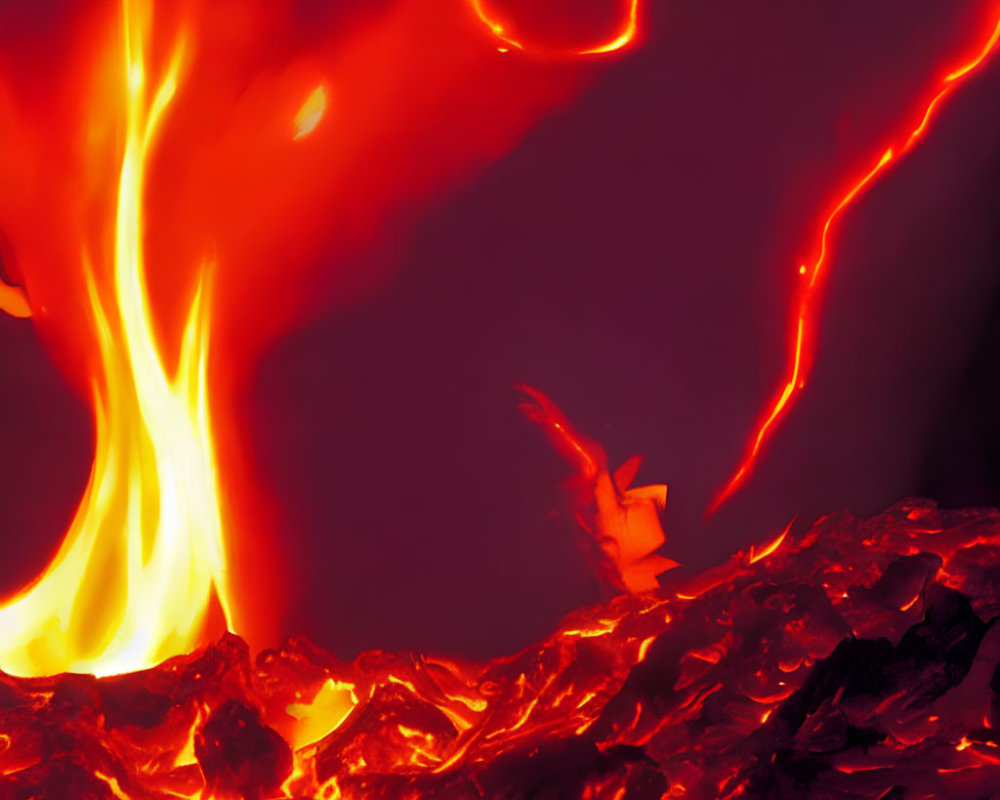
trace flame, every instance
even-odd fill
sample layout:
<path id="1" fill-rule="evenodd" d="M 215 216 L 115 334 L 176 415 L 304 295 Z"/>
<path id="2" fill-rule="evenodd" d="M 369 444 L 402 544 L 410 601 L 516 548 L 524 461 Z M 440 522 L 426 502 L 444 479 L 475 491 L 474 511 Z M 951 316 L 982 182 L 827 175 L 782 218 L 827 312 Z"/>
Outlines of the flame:
<path id="1" fill-rule="evenodd" d="M 26 296 L 23 291 L 17 287 L 11 286 L 0 280 L 0 310 L 16 318 L 27 318 L 32 316 L 31 309 Z"/>
<path id="2" fill-rule="evenodd" d="M 302 139 L 314 131 L 324 117 L 328 106 L 328 96 L 326 86 L 321 83 L 309 94 L 297 113 L 294 120 L 295 131 L 293 136 L 294 140 Z"/>
<path id="3" fill-rule="evenodd" d="M 843 214 L 866 189 L 915 147 L 928 129 L 940 104 L 980 68 L 995 51 L 1000 43 L 1000 19 L 997 19 L 989 35 L 974 57 L 948 72 L 934 91 L 919 117 L 920 122 L 895 144 L 887 148 L 873 166 L 849 184 L 849 189 L 834 202 L 822 220 L 815 238 L 815 258 L 798 266 L 797 273 L 802 283 L 796 303 L 791 335 L 787 349 L 784 373 L 778 388 L 753 432 L 742 460 L 708 509 L 707 516 L 711 516 L 738 491 L 749 475 L 765 443 L 777 425 L 790 408 L 797 394 L 805 388 L 815 346 L 815 333 L 818 326 L 817 313 L 819 279 L 826 269 L 830 255 L 832 235 Z"/>
<path id="4" fill-rule="evenodd" d="M 103 301 L 88 254 L 83 253 L 89 304 L 98 338 L 101 375 L 92 385 L 96 422 L 96 455 L 88 486 L 62 546 L 40 579 L 0 609 L 0 627 L 4 632 L 0 662 L 5 671 L 27 676 L 77 670 L 103 675 L 145 668 L 198 645 L 213 597 L 228 621 L 231 617 L 207 390 L 209 315 L 206 264 L 189 308 L 177 369 L 171 374 L 156 340 L 145 280 L 142 201 L 146 163 L 159 125 L 177 89 L 184 47 L 178 42 L 160 83 L 150 92 L 146 58 L 152 15 L 151 0 L 123 0 L 125 133 L 118 187 L 114 237 L 113 302 Z"/>
<path id="5" fill-rule="evenodd" d="M 311 702 L 307 703 L 291 703 L 286 708 L 286 713 L 300 723 L 294 727 L 289 743 L 295 751 L 321 740 L 339 726 L 360 702 L 353 683 L 335 680 L 331 678 L 323 684 Z"/>

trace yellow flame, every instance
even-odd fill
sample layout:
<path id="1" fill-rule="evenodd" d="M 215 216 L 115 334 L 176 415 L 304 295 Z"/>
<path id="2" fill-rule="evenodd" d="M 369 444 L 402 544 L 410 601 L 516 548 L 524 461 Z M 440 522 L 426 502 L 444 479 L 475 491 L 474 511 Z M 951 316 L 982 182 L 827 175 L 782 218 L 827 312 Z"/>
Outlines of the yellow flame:
<path id="1" fill-rule="evenodd" d="M 309 94 L 296 114 L 294 121 L 295 132 L 293 136 L 294 140 L 302 139 L 314 131 L 325 115 L 328 105 L 328 94 L 325 84 L 320 84 Z"/>
<path id="2" fill-rule="evenodd" d="M 126 124 L 115 220 L 113 303 L 102 303 L 87 254 L 84 263 L 103 373 L 93 384 L 96 430 L 95 463 L 83 498 L 60 550 L 42 576 L 0 610 L 0 668 L 22 676 L 81 670 L 102 675 L 140 669 L 197 646 L 214 595 L 228 621 L 231 617 L 207 391 L 208 317 L 205 281 L 196 289 L 184 331 L 177 372 L 171 377 L 157 345 L 145 279 L 142 202 L 145 166 L 158 126 L 177 89 L 183 46 L 177 45 L 163 79 L 151 94 L 147 86 L 146 46 L 152 18 L 151 0 L 123 0 Z"/>

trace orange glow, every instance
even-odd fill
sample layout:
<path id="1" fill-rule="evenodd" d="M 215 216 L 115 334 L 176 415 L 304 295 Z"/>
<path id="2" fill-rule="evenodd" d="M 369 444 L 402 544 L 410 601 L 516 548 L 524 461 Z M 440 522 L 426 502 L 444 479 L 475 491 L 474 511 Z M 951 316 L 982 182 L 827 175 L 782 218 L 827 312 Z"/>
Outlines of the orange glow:
<path id="1" fill-rule="evenodd" d="M 208 327 L 208 264 L 191 301 L 177 371 L 171 375 L 156 344 L 145 280 L 143 193 L 145 167 L 160 122 L 177 89 L 184 47 L 177 43 L 165 74 L 153 88 L 145 64 L 153 9 L 148 1 L 124 0 L 122 12 L 124 64 L 120 76 L 125 129 L 114 225 L 114 298 L 109 304 L 99 295 L 88 253 L 83 254 L 91 312 L 98 332 L 102 377 L 92 382 L 96 416 L 96 456 L 88 487 L 62 546 L 44 573 L 27 589 L 0 608 L 0 628 L 4 631 L 0 660 L 2 670 L 21 675 L 41 675 L 70 670 L 101 675 L 145 668 L 173 655 L 190 651 L 199 643 L 211 602 L 217 601 L 228 620 L 230 611 L 207 394 Z"/>
<path id="2" fill-rule="evenodd" d="M 638 12 L 639 0 L 632 0 L 627 21 L 618 36 L 606 43 L 592 48 L 579 51 L 580 55 L 600 54 L 613 52 L 621 49 L 633 41 L 636 35 L 638 26 Z"/>
<path id="3" fill-rule="evenodd" d="M 11 286 L 0 280 L 0 310 L 16 318 L 26 318 L 32 316 L 31 309 L 26 296 L 22 290 L 17 287 Z"/>
<path id="4" fill-rule="evenodd" d="M 667 486 L 663 485 L 630 488 L 643 459 L 637 456 L 628 460 L 611 475 L 603 448 L 575 430 L 561 410 L 543 393 L 529 386 L 518 384 L 517 388 L 525 397 L 518 407 L 526 417 L 541 427 L 555 447 L 574 469 L 572 504 L 575 520 L 587 534 L 592 545 L 584 553 L 599 576 L 615 589 L 633 592 L 651 591 L 659 587 L 657 576 L 679 564 L 655 552 L 666 542 L 659 518 L 667 500 Z"/>
<path id="5" fill-rule="evenodd" d="M 570 50 L 560 54 L 579 56 L 606 54 L 620 50 L 634 41 L 638 32 L 639 0 L 630 0 L 628 13 L 618 33 L 607 41 L 579 49 Z M 510 33 L 508 24 L 500 20 L 488 11 L 482 0 L 468 0 L 470 6 L 482 24 L 488 28 L 494 36 L 508 46 L 497 48 L 501 52 L 506 52 L 511 48 L 518 50 L 542 54 L 557 54 L 545 47 L 528 46 Z"/>
<path id="6" fill-rule="evenodd" d="M 295 116 L 294 125 L 295 131 L 292 139 L 299 140 L 311 134 L 323 119 L 326 113 L 328 105 L 328 94 L 325 85 L 319 84 L 308 96 Z"/>
<path id="7" fill-rule="evenodd" d="M 920 122 L 895 144 L 887 148 L 873 167 L 849 184 L 848 190 L 837 199 L 822 219 L 815 237 L 816 255 L 809 261 L 798 266 L 798 274 L 803 280 L 794 308 L 793 324 L 782 378 L 778 388 L 754 430 L 742 459 L 725 485 L 709 506 L 706 516 L 711 516 L 739 490 L 752 470 L 764 445 L 792 404 L 796 396 L 805 386 L 813 358 L 818 317 L 818 283 L 829 262 L 832 234 L 841 217 L 864 190 L 913 149 L 928 128 L 940 103 L 994 53 L 1000 40 L 1000 20 L 997 20 L 987 39 L 974 58 L 947 73 L 919 115 Z"/>

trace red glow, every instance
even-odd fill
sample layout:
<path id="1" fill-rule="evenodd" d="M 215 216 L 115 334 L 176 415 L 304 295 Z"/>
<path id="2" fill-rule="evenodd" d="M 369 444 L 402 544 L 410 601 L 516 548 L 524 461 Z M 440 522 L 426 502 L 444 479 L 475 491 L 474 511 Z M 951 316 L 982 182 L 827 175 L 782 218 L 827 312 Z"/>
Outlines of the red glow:
<path id="1" fill-rule="evenodd" d="M 808 262 L 800 265 L 797 271 L 802 282 L 796 302 L 783 376 L 778 388 L 753 432 L 743 458 L 728 481 L 709 506 L 706 516 L 711 516 L 739 490 L 751 472 L 764 445 L 792 404 L 797 394 L 805 387 L 814 355 L 816 330 L 818 326 L 818 294 L 819 280 L 829 261 L 832 235 L 843 214 L 864 190 L 915 147 L 929 127 L 940 104 L 984 63 L 1000 43 L 1000 19 L 998 19 L 984 43 L 973 58 L 948 72 L 935 89 L 931 100 L 923 106 L 919 124 L 887 148 L 874 166 L 848 184 L 848 190 L 838 198 L 824 216 L 815 236 L 816 255 Z"/>

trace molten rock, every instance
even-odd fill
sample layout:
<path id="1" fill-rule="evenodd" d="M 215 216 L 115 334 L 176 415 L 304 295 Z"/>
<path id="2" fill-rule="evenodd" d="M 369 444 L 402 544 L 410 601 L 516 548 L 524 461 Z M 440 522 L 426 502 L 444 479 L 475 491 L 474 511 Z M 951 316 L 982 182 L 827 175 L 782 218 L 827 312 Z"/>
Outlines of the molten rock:
<path id="1" fill-rule="evenodd" d="M 596 800 L 861 798 L 879 800 L 934 797 L 961 800 L 996 796 L 1000 781 L 1000 634 L 992 626 L 1000 611 L 1000 512 L 945 512 L 924 501 L 907 501 L 868 521 L 845 514 L 825 518 L 764 557 L 743 554 L 705 575 L 685 578 L 675 569 L 658 592 L 618 597 L 606 606 L 576 612 L 548 639 L 513 656 L 478 665 L 425 656 L 369 652 L 346 664 L 298 639 L 251 662 L 246 645 L 235 636 L 151 670 L 101 679 L 75 674 L 28 680 L 0 674 L 0 800 L 164 800 L 177 797 L 402 800 L 407 798 Z"/>

